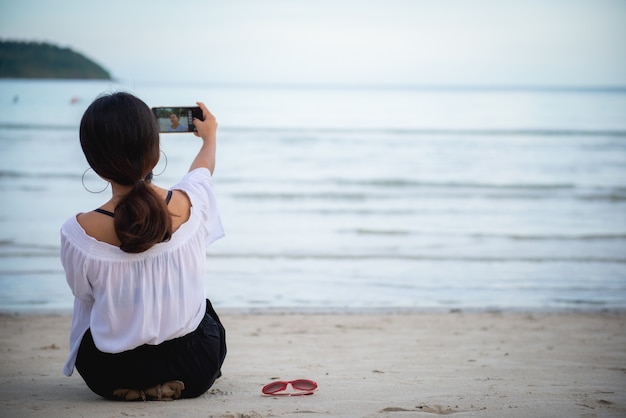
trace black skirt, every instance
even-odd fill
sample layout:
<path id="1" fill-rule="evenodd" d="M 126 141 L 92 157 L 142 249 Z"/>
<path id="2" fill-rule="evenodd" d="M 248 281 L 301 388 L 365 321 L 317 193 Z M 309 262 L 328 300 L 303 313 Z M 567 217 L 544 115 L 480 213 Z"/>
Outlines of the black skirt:
<path id="1" fill-rule="evenodd" d="M 225 331 L 208 298 L 206 314 L 196 330 L 184 336 L 155 345 L 143 345 L 131 350 L 115 354 L 100 352 L 94 344 L 91 332 L 88 329 L 81 342 L 76 361 L 76 368 L 88 386 L 94 393 L 109 399 L 113 399 L 113 391 L 117 389 L 136 389 L 141 390 L 173 380 L 181 380 L 186 387 L 182 392 L 182 398 L 191 398 L 199 396 L 206 392 L 221 374 L 221 367 L 226 355 Z"/>

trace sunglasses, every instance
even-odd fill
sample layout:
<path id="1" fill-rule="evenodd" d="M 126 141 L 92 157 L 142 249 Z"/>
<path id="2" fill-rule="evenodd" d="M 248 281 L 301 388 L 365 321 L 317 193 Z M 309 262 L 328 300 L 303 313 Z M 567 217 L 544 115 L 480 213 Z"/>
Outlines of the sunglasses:
<path id="1" fill-rule="evenodd" d="M 262 392 L 264 395 L 279 396 L 292 396 L 311 395 L 318 387 L 317 383 L 311 380 L 305 379 L 297 379 L 290 381 L 275 381 L 266 385 L 262 388 Z M 290 384 L 297 392 L 277 393 L 287 389 Z"/>

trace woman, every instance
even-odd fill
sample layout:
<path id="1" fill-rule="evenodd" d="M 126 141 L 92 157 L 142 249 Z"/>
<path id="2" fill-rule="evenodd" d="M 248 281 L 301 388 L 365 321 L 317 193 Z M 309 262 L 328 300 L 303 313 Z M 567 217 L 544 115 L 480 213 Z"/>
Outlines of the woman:
<path id="1" fill-rule="evenodd" d="M 193 120 L 202 144 L 187 174 L 170 191 L 152 184 L 152 171 L 160 157 L 158 126 L 155 117 L 144 102 L 125 92 L 99 97 L 85 111 L 80 124 L 80 142 L 87 161 L 96 173 L 112 185 L 112 198 L 95 210 L 79 214 L 66 221 L 61 230 L 62 260 L 68 283 L 75 297 L 70 337 L 70 354 L 64 369 L 66 375 L 71 375 L 75 367 L 93 392 L 108 399 L 131 400 L 192 398 L 205 393 L 218 377 L 226 354 L 225 333 L 217 315 L 204 295 L 206 258 L 205 246 L 224 236 L 211 183 L 216 151 L 216 120 L 203 103 L 198 103 L 203 112 L 204 120 Z"/>

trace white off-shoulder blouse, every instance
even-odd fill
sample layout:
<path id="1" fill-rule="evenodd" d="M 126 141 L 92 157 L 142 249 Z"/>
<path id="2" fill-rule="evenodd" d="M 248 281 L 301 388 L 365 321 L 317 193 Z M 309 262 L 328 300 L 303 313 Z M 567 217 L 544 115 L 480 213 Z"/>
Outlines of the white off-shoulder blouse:
<path id="1" fill-rule="evenodd" d="M 86 234 L 74 216 L 67 220 L 61 228 L 61 260 L 66 273 L 66 278 L 75 298 L 70 335 L 70 353 L 62 372 L 69 377 L 73 372 L 78 351 L 83 336 L 90 327 L 96 347 L 102 352 L 117 353 L 129 350 L 144 344 L 155 345 L 188 334 L 196 329 L 205 314 L 206 246 L 224 235 L 217 207 L 210 170 L 200 167 L 188 173 L 173 189 L 180 190 L 186 193 L 192 205 L 189 219 L 174 232 L 170 240 L 156 245 L 142 253 L 126 253 L 118 247 L 97 240 Z"/>

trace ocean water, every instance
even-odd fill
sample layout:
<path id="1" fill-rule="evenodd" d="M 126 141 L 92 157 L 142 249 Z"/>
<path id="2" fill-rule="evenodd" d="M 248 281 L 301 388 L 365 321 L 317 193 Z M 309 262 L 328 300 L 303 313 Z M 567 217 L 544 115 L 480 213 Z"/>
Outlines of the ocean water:
<path id="1" fill-rule="evenodd" d="M 0 312 L 71 311 L 72 300 L 59 259 L 59 227 L 70 215 L 95 208 L 108 199 L 108 191 L 93 195 L 82 188 L 81 177 L 87 166 L 78 142 L 78 123 L 85 108 L 99 93 L 122 90 L 138 95 L 151 106 L 183 106 L 204 100 L 219 120 L 218 157 L 215 180 L 226 237 L 208 249 L 207 295 L 219 308 L 254 309 L 498 309 L 597 310 L 626 308 L 626 90 L 551 89 L 411 88 L 272 86 L 231 86 L 147 83 L 1 80 L 0 95 Z M 161 139 L 168 166 L 155 182 L 165 187 L 173 185 L 186 171 L 200 143 L 191 134 L 165 134 Z M 105 184 L 89 174 L 85 182 L 94 190 Z"/>

